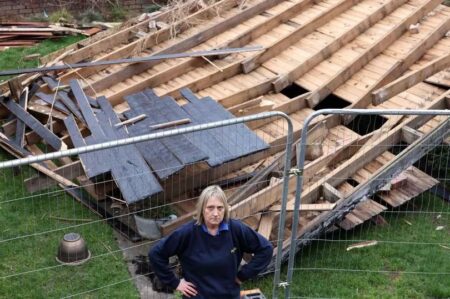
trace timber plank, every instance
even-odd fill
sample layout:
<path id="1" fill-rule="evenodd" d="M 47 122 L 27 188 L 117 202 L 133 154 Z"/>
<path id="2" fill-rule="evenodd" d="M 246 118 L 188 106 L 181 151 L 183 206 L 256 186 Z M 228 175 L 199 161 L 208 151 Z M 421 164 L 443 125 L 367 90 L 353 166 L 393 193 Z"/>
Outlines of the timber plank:
<path id="1" fill-rule="evenodd" d="M 170 147 L 170 142 L 164 142 L 168 137 L 136 144 L 138 149 L 145 159 L 156 173 L 160 179 L 164 179 L 183 168 L 184 164 L 172 151 Z M 147 118 L 140 122 L 132 125 L 128 127 L 128 130 L 132 136 L 138 136 L 143 134 L 147 134 L 151 132 L 150 126 L 161 122 L 150 119 L 156 111 L 149 109 L 149 100 L 142 94 L 135 94 L 127 97 L 126 99 L 132 109 L 124 114 L 129 118 L 135 117 L 143 112 L 147 113 Z M 176 137 L 186 138 L 182 136 L 178 136 Z"/>
<path id="2" fill-rule="evenodd" d="M 254 152 L 267 148 L 267 145 L 252 132 L 243 124 L 237 124 L 232 126 L 228 126 L 220 128 L 223 133 L 223 137 L 229 139 L 220 141 L 227 150 L 233 157 L 232 159 L 253 153 Z M 197 99 L 195 95 L 188 90 L 184 89 L 180 91 L 183 96 L 200 111 L 206 116 L 206 122 L 230 119 L 235 117 L 228 111 L 224 109 L 215 101 L 211 98 L 207 97 L 201 100 Z"/>
<path id="3" fill-rule="evenodd" d="M 62 103 L 58 101 L 58 98 L 54 98 L 54 96 L 49 94 L 46 94 L 42 92 L 39 92 L 35 95 L 49 105 L 60 111 L 66 113 L 64 114 L 69 114 L 70 112 Z"/>
<path id="4" fill-rule="evenodd" d="M 384 87 L 373 92 L 373 104 L 377 105 L 381 103 L 414 85 L 424 80 L 434 74 L 445 69 L 450 66 L 450 54 L 448 54 L 431 61 L 425 65 L 418 69 L 401 77 L 385 86 Z"/>
<path id="5" fill-rule="evenodd" d="M 174 121 L 189 118 L 189 117 L 180 107 L 174 100 L 168 97 L 161 99 L 156 96 L 152 90 L 148 89 L 142 92 L 147 99 L 149 104 L 146 109 L 147 113 L 153 112 L 150 117 L 156 124 Z M 163 141 L 180 160 L 184 164 L 189 164 L 203 160 L 208 156 L 204 153 L 185 136 L 179 136 L 164 138 Z"/>
<path id="6" fill-rule="evenodd" d="M 278 39 L 274 42 L 262 53 L 247 59 L 242 63 L 244 72 L 248 73 L 266 61 L 275 56 L 295 43 L 302 38 L 311 33 L 318 27 L 327 23 L 331 19 L 337 16 L 359 1 L 339 1 L 336 5 L 324 12 L 319 14 L 311 21 L 299 27 L 288 35 L 281 39 Z"/>
<path id="7" fill-rule="evenodd" d="M 314 107 L 327 96 L 342 84 L 349 79 L 352 75 L 358 71 L 371 60 L 379 54 L 390 44 L 391 44 L 401 36 L 410 24 L 413 24 L 420 20 L 424 15 L 440 4 L 440 0 L 432 0 L 425 3 L 416 8 L 408 14 L 408 17 L 402 19 L 402 22 L 396 25 L 381 37 L 381 39 L 377 39 L 375 43 L 365 50 L 343 69 L 313 92 L 308 100 L 310 107 Z"/>
<path id="8" fill-rule="evenodd" d="M 102 150 L 89 153 L 84 153 L 79 155 L 80 159 L 81 159 L 83 168 L 87 176 L 92 179 L 97 178 L 101 175 L 107 174 L 110 170 L 107 166 L 105 160 L 109 155 L 107 150 Z M 74 118 L 71 114 L 64 121 L 65 126 L 69 134 L 74 147 L 82 147 L 88 145 L 87 141 L 84 140 L 81 134 Z"/>
<path id="9" fill-rule="evenodd" d="M 91 132 L 99 142 L 105 141 L 106 139 L 103 131 L 97 120 L 87 97 L 79 83 L 78 80 L 71 80 L 69 84 L 72 90 L 72 92 L 77 102 L 82 114 L 85 121 L 88 127 Z"/>
<path id="10" fill-rule="evenodd" d="M 43 190 L 54 186 L 58 184 L 58 182 L 48 176 L 39 173 L 38 175 L 29 178 L 24 181 L 27 191 L 31 193 Z M 71 180 L 84 174 L 84 170 L 80 161 L 76 161 L 71 163 L 57 168 L 52 171 L 68 180 Z"/>
<path id="11" fill-rule="evenodd" d="M 158 182 L 134 145 L 127 145 L 113 149 L 114 156 L 119 163 L 112 163 L 112 176 L 119 187 L 123 197 L 129 203 L 133 203 L 139 201 L 162 191 L 162 187 Z M 103 125 L 104 130 L 107 138 L 111 140 L 115 140 L 128 137 L 128 135 L 123 127 L 115 128 L 114 125 L 120 122 L 111 105 L 105 97 L 100 97 L 97 100 L 101 107 L 103 113 L 97 113 L 97 117 Z"/>
<path id="12" fill-rule="evenodd" d="M 15 143 L 22 149 L 25 145 L 25 123 L 19 119 L 18 118 L 16 122 L 16 126 Z M 28 87 L 26 87 L 20 96 L 19 101 L 19 106 L 23 108 L 26 112 L 27 108 L 28 100 L 29 96 L 29 92 Z"/>
<path id="13" fill-rule="evenodd" d="M 54 149 L 57 150 L 61 149 L 62 144 L 61 140 L 51 131 L 43 125 L 34 117 L 26 111 L 18 104 L 11 99 L 0 98 L 0 103 L 4 106 L 19 119 L 23 122 L 29 127 L 37 134 L 49 145 Z"/>

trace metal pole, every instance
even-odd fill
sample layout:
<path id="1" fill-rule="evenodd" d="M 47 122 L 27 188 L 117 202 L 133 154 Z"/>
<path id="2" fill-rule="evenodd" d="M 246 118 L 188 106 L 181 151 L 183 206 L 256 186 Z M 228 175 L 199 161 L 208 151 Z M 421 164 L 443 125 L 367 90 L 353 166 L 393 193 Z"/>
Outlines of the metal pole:
<path id="1" fill-rule="evenodd" d="M 297 230 L 298 226 L 301 201 L 301 197 L 303 181 L 303 176 L 305 156 L 307 133 L 307 129 L 314 118 L 320 115 L 329 114 L 356 115 L 446 115 L 450 116 L 450 110 L 386 110 L 376 109 L 372 110 L 364 109 L 323 109 L 314 112 L 305 119 L 301 135 L 300 145 L 297 149 L 297 166 L 299 174 L 297 177 L 295 200 L 294 205 L 292 231 L 290 245 L 287 277 L 285 293 L 285 298 L 290 298 L 291 294 L 290 285 L 292 281 L 294 261 L 295 263 Z"/>
<path id="2" fill-rule="evenodd" d="M 98 144 L 90 145 L 77 148 L 50 153 L 13 160 L 12 161 L 0 162 L 0 169 L 17 166 L 25 165 L 44 161 L 64 157 L 105 149 L 126 145 L 167 137 L 215 128 L 237 124 L 272 117 L 281 117 L 287 120 L 291 124 L 289 117 L 283 112 L 274 111 L 272 112 L 266 112 L 253 115 L 220 121 L 197 125 L 154 133 L 111 141 Z"/>
<path id="3" fill-rule="evenodd" d="M 118 64 L 126 64 L 148 62 L 152 61 L 191 57 L 215 56 L 222 55 L 227 55 L 229 54 L 264 50 L 264 48 L 260 46 L 248 46 L 250 47 L 236 48 L 225 48 L 206 51 L 198 51 L 182 53 L 178 53 L 154 55 L 144 57 L 132 58 L 128 58 L 113 60 L 91 62 L 71 64 L 58 65 L 46 67 L 30 68 L 0 71 L 0 76 L 24 74 L 27 73 L 46 73 L 52 71 L 58 71 L 77 68 L 82 68 L 113 65 Z"/>
<path id="4" fill-rule="evenodd" d="M 272 293 L 272 299 L 278 299 L 278 287 L 280 283 L 280 277 L 282 258 L 282 251 L 283 239 L 280 237 L 285 234 L 283 234 L 285 224 L 286 212 L 287 199 L 288 195 L 289 179 L 290 166 L 292 153 L 293 135 L 293 126 L 291 120 L 287 117 L 288 128 L 288 132 L 285 153 L 285 157 L 283 177 L 283 185 L 282 198 L 277 237 L 277 252 L 275 264 L 275 271 L 273 288 Z"/>

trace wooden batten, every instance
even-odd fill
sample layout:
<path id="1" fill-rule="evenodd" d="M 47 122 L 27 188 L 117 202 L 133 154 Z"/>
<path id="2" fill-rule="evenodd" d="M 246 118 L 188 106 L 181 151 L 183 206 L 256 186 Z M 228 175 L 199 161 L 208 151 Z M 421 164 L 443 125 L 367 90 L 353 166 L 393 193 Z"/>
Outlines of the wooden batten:
<path id="1" fill-rule="evenodd" d="M 173 45 L 156 52 L 152 54 L 163 54 L 181 52 L 196 46 L 201 43 L 231 27 L 235 26 L 244 20 L 267 9 L 275 4 L 277 0 L 271 0 L 267 1 L 264 1 L 247 9 L 223 22 L 215 24 Z M 102 90 L 110 86 L 115 82 L 124 80 L 133 75 L 138 74 L 157 64 L 157 62 L 149 62 L 127 67 L 92 84 L 92 88 L 95 90 Z M 217 8 L 228 9 L 238 4 L 235 0 L 223 0 L 207 8 L 203 11 L 199 12 L 210 16 L 214 16 L 214 12 Z M 170 38 L 170 28 L 167 28 L 167 38 Z"/>
<path id="2" fill-rule="evenodd" d="M 450 53 L 442 57 L 439 57 L 431 61 L 419 69 L 403 76 L 383 87 L 373 92 L 373 104 L 378 105 L 382 103 L 388 99 L 426 79 L 436 73 L 450 67 Z"/>
<path id="3" fill-rule="evenodd" d="M 24 181 L 27 191 L 31 193 L 43 190 L 53 186 L 57 185 L 58 182 L 54 180 L 50 177 L 39 174 L 39 175 L 29 178 Z M 84 172 L 80 161 L 76 161 L 69 164 L 67 164 L 52 170 L 55 173 L 63 177 L 68 180 L 71 180 L 80 176 L 85 173 Z"/>
<path id="4" fill-rule="evenodd" d="M 280 40 L 274 41 L 272 45 L 268 47 L 264 52 L 253 57 L 249 58 L 242 62 L 242 67 L 244 72 L 247 73 L 251 72 L 264 62 L 275 56 L 295 43 L 299 40 L 315 30 L 317 28 L 326 23 L 331 19 L 337 16 L 360 1 L 348 1 L 342 0 L 309 22 L 301 26 L 287 36 Z"/>
<path id="5" fill-rule="evenodd" d="M 423 4 L 416 9 L 406 18 L 366 50 L 325 83 L 324 83 L 316 90 L 313 93 L 308 100 L 310 107 L 314 107 L 327 96 L 333 92 L 336 88 L 342 84 L 371 60 L 383 51 L 390 44 L 399 38 L 407 29 L 409 25 L 417 22 L 426 14 L 440 4 L 440 0 L 432 0 Z"/>
<path id="6" fill-rule="evenodd" d="M 334 203 L 338 201 L 344 197 L 341 192 L 340 192 L 335 188 L 331 185 L 329 183 L 325 182 L 322 186 L 322 191 L 324 199 L 332 203 Z"/>
<path id="7" fill-rule="evenodd" d="M 363 96 L 361 96 L 351 105 L 348 107 L 354 109 L 366 107 L 372 103 L 372 92 L 402 75 L 406 70 L 429 50 L 434 45 L 450 30 L 450 15 L 447 19 L 443 19 L 439 25 L 435 28 L 419 43 L 408 53 L 393 65 L 378 79 L 376 83 L 372 85 Z M 350 116 L 344 116 L 344 123 L 349 123 L 354 117 Z"/>
<path id="8" fill-rule="evenodd" d="M 423 135 L 422 133 L 408 126 L 404 126 L 402 129 L 402 141 L 406 142 L 407 144 L 411 144 L 415 142 L 416 140 L 420 139 Z"/>

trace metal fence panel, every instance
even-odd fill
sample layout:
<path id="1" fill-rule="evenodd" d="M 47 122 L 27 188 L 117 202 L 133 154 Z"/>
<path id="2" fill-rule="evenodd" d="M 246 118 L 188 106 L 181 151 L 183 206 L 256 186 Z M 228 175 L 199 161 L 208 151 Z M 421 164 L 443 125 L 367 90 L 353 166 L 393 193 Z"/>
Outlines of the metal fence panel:
<path id="1" fill-rule="evenodd" d="M 217 184 L 224 188 L 231 201 L 232 213 L 255 229 L 260 230 L 260 220 L 266 212 L 260 207 L 269 205 L 274 199 L 266 195 L 244 204 L 240 203 L 270 184 L 279 183 L 282 191 L 277 196 L 284 207 L 287 200 L 287 177 L 291 166 L 292 130 L 291 120 L 283 113 L 271 112 L 251 116 L 193 126 L 41 155 L 12 160 L 4 155 L 0 164 L 0 214 L 0 297 L 72 297 L 167 298 L 166 294 L 153 291 L 149 279 L 154 281 L 153 287 L 162 292 L 162 286 L 155 281 L 153 271 L 148 268 L 147 253 L 152 244 L 168 233 L 186 220 L 192 219 L 192 213 L 200 191 L 208 185 Z M 162 156 L 167 155 L 164 146 L 175 146 L 182 157 L 185 144 L 179 142 L 182 137 L 195 145 L 210 140 L 209 154 L 219 162 L 201 159 L 184 165 L 154 164 L 151 170 L 164 191 L 153 196 L 148 200 L 130 203 L 117 188 L 120 182 L 131 184 L 141 177 L 149 176 L 148 172 L 136 173 L 119 171 L 89 179 L 86 176 L 86 167 L 101 167 L 106 159 L 121 160 L 124 152 L 130 155 L 140 146 Z M 80 244 L 80 237 L 84 239 L 89 252 L 76 252 L 75 259 L 83 256 L 81 264 L 76 266 L 61 263 L 61 244 Z M 277 217 L 272 217 L 271 228 L 263 232 L 275 246 L 281 250 L 284 238 L 277 235 L 283 234 L 285 209 L 280 209 Z M 272 270 L 265 275 L 278 286 L 281 261 L 273 259 Z M 260 139 L 247 135 L 241 135 L 243 122 L 253 127 Z M 81 163 L 75 155 L 82 157 L 88 153 L 96 153 L 89 166 Z M 262 139 L 269 147 L 253 154 L 239 155 L 260 145 Z M 140 192 L 145 186 L 135 185 L 126 192 Z M 35 153 L 44 145 L 36 144 L 34 148 Z M 271 172 L 267 172 L 267 165 L 272 165 Z M 134 161 L 130 156 L 126 161 Z M 117 173 L 125 174 L 118 178 Z M 130 278 L 128 271 L 134 273 Z"/>
<path id="2" fill-rule="evenodd" d="M 283 251 L 283 259 L 289 259 L 285 289 L 285 298 L 317 298 L 391 296 L 393 292 L 383 292 L 383 288 L 401 288 L 412 281 L 419 280 L 423 283 L 396 294 L 401 297 L 448 296 L 448 279 L 450 271 L 445 261 L 449 257 L 448 246 L 449 239 L 445 237 L 449 219 L 448 189 L 450 114 L 448 110 L 390 110 L 327 109 L 314 112 L 305 121 L 306 128 L 316 117 L 326 115 L 338 115 L 347 120 L 347 126 L 342 126 L 320 141 L 320 146 L 303 131 L 297 157 L 298 171 L 295 200 L 287 203 L 294 206 L 293 226 L 289 250 Z M 330 152 L 337 153 L 334 158 L 323 165 L 326 172 L 319 173 L 307 171 L 315 166 L 305 162 L 310 155 L 323 156 Z M 378 294 L 365 293 L 368 284 L 380 290 Z M 311 210 L 312 203 L 320 203 L 321 207 Z M 403 281 L 405 275 L 415 278 Z M 427 285 L 434 285 L 429 289 L 422 289 Z M 333 133 L 336 138 L 333 143 Z"/>

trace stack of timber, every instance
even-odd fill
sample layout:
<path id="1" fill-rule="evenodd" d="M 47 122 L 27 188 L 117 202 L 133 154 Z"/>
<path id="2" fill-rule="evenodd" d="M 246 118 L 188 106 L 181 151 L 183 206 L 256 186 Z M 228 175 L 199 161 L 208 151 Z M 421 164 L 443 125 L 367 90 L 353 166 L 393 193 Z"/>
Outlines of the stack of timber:
<path id="1" fill-rule="evenodd" d="M 144 113 L 139 103 L 157 96 L 165 103 L 168 96 L 181 107 L 196 105 L 189 99 L 193 95 L 208 100 L 203 103 L 205 107 L 214 101 L 236 116 L 271 110 L 283 111 L 292 118 L 294 129 L 294 139 L 298 139 L 303 129 L 308 130 L 308 161 L 303 172 L 304 178 L 302 202 L 296 245 L 297 250 L 330 229 L 351 229 L 365 221 L 376 218 L 383 210 L 400 206 L 436 184 L 436 180 L 413 166 L 414 162 L 434 147 L 445 141 L 449 131 L 449 117 L 407 116 L 385 116 L 374 119 L 331 116 L 318 117 L 309 128 L 303 128 L 303 122 L 310 113 L 322 108 L 439 109 L 450 109 L 448 85 L 435 83 L 435 77 L 448 69 L 450 9 L 440 4 L 441 0 L 294 0 L 249 0 L 242 6 L 240 1 L 221 0 L 210 6 L 196 8 L 184 19 L 171 23 L 170 10 L 153 18 L 120 30 L 64 57 L 66 63 L 103 60 L 252 45 L 263 45 L 264 51 L 223 55 L 211 58 L 193 57 L 171 60 L 77 69 L 59 73 L 54 77 L 63 85 L 70 85 L 71 80 L 83 78 L 83 89 L 88 98 L 106 97 L 116 112 L 132 118 Z M 268 119 L 247 124 L 255 134 L 268 143 L 269 148 L 241 158 L 216 164 L 208 158 L 206 167 L 192 167 L 189 172 L 178 172 L 161 184 L 165 201 L 172 201 L 179 218 L 161 226 L 163 236 L 193 217 L 192 210 L 199 189 L 211 183 L 221 184 L 229 195 L 233 217 L 241 219 L 275 242 L 280 209 L 280 203 L 283 181 L 279 176 L 287 130 L 282 120 Z M 291 220 L 297 176 L 289 176 L 288 217 L 284 230 L 283 259 L 288 255 L 293 224 Z M 152 21 L 170 23 L 167 27 L 152 31 L 149 25 Z M 45 83 L 38 92 L 54 94 L 52 84 Z M 405 145 L 400 153 L 391 150 L 399 144 Z M 414 24 L 420 24 L 419 30 L 409 30 Z M 62 125 L 57 133 L 64 139 Z M 168 174 L 156 173 L 159 180 Z M 141 133 L 137 127 L 131 134 Z M 41 139 L 33 132 L 34 140 Z M 191 91 L 187 97 L 185 87 Z M 189 109 L 182 109 L 191 116 Z"/>
<path id="2" fill-rule="evenodd" d="M 46 22 L 36 22 L 16 21 L 0 22 L 0 48 L 9 47 L 17 47 L 32 46 L 43 40 L 50 39 L 56 39 L 66 35 L 81 34 L 88 36 L 93 35 L 103 30 L 101 28 L 95 27 L 84 29 L 79 29 L 68 27 L 52 25 Z"/>

